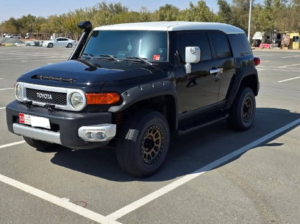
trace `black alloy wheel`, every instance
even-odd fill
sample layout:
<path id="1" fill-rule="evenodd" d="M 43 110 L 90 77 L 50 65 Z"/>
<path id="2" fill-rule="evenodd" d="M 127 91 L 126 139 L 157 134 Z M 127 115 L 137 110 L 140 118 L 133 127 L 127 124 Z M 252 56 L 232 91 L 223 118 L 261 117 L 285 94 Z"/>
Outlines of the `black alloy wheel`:
<path id="1" fill-rule="evenodd" d="M 142 156 L 143 159 L 146 164 L 152 164 L 156 162 L 159 158 L 162 152 L 164 144 L 164 140 L 163 135 L 161 129 L 157 126 L 152 126 L 145 132 L 143 137 L 141 150 Z"/>

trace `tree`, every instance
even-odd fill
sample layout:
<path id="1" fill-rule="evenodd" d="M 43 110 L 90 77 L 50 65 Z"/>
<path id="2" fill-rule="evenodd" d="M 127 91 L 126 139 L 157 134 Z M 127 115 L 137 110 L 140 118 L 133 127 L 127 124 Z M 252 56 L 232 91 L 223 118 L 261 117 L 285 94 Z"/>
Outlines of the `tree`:
<path id="1" fill-rule="evenodd" d="M 191 1 L 190 4 L 190 8 L 183 10 L 179 17 L 181 19 L 179 20 L 192 21 L 211 22 L 216 21 L 216 16 L 213 11 L 211 11 L 204 0 L 199 0 L 195 6 Z"/>
<path id="2" fill-rule="evenodd" d="M 166 5 L 159 8 L 160 9 L 155 11 L 153 16 L 153 20 L 158 21 L 176 21 L 180 10 L 176 7 L 172 5 L 168 4 L 166 4 Z"/>
<path id="3" fill-rule="evenodd" d="M 223 23 L 230 24 L 234 24 L 235 22 L 234 14 L 232 9 L 231 7 L 226 0 L 218 0 L 219 9 L 218 16 L 218 20 Z"/>

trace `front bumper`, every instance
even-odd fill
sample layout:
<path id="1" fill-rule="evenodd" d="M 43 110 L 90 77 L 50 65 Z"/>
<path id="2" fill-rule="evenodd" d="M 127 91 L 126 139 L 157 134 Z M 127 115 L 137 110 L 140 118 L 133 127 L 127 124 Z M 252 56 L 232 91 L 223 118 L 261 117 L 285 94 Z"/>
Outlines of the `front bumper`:
<path id="1" fill-rule="evenodd" d="M 17 101 L 12 101 L 6 108 L 7 125 L 10 132 L 35 139 L 58 144 L 71 148 L 78 149 L 90 149 L 102 147 L 108 144 L 109 140 L 113 138 L 116 133 L 116 128 L 114 124 L 112 124 L 112 114 L 107 112 L 91 113 L 82 113 L 66 111 L 56 111 L 50 112 L 45 108 L 33 106 L 29 108 Z M 25 125 L 19 123 L 19 113 L 22 113 L 34 116 L 48 118 L 50 121 L 51 130 L 33 127 Z M 88 130 L 88 126 L 92 126 L 92 132 L 96 130 L 109 130 L 107 138 L 100 142 L 93 142 L 93 140 L 85 139 L 84 141 L 84 132 L 81 130 Z"/>

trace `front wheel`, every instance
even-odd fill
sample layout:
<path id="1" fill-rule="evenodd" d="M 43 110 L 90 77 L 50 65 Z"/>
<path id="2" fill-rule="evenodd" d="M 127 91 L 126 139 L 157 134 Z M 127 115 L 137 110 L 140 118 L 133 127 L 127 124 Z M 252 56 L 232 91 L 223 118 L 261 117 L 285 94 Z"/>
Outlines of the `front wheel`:
<path id="1" fill-rule="evenodd" d="M 152 175 L 160 169 L 165 159 L 168 151 L 170 138 L 170 133 L 168 124 L 164 116 L 159 112 L 148 110 L 142 110 L 130 116 L 123 125 L 120 135 L 118 136 L 117 151 L 117 156 L 120 167 L 132 175 L 138 177 L 146 177 Z"/>
<path id="2" fill-rule="evenodd" d="M 230 110 L 229 116 L 227 120 L 229 127 L 235 130 L 240 131 L 245 131 L 249 129 L 252 125 L 254 121 L 255 117 L 256 107 L 256 102 L 253 90 L 247 87 L 241 87 L 237 94 L 236 98 Z"/>
<path id="3" fill-rule="evenodd" d="M 38 149 L 42 151 L 49 151 L 53 148 L 53 144 L 46 142 L 37 140 L 23 136 L 23 137 L 27 144 L 33 147 L 34 148 Z"/>

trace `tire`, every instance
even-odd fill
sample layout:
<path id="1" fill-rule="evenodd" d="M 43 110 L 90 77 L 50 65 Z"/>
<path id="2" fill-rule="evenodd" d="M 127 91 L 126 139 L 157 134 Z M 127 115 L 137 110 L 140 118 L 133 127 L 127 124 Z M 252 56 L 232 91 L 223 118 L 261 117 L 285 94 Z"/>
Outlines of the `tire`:
<path id="1" fill-rule="evenodd" d="M 32 147 L 42 151 L 51 151 L 51 149 L 52 149 L 54 145 L 53 144 L 42 141 L 36 140 L 23 136 L 24 139 L 28 145 L 32 146 Z"/>
<path id="2" fill-rule="evenodd" d="M 48 46 L 48 48 L 53 48 L 54 45 L 51 43 L 49 43 Z"/>
<path id="3" fill-rule="evenodd" d="M 152 175 L 157 172 L 162 165 L 166 157 L 170 142 L 170 133 L 168 124 L 164 116 L 158 112 L 150 110 L 142 110 L 128 117 L 123 125 L 119 137 L 118 135 L 117 150 L 117 158 L 121 168 L 133 176 L 138 177 L 146 177 Z"/>
<path id="4" fill-rule="evenodd" d="M 255 97 L 253 92 L 251 88 L 245 87 L 241 87 L 237 94 L 236 98 L 229 112 L 229 116 L 227 120 L 228 126 L 234 130 L 241 131 L 245 131 L 249 129 L 252 125 L 255 119 L 256 103 Z"/>
<path id="5" fill-rule="evenodd" d="M 67 46 L 67 48 L 72 48 L 73 46 L 70 42 Z"/>

